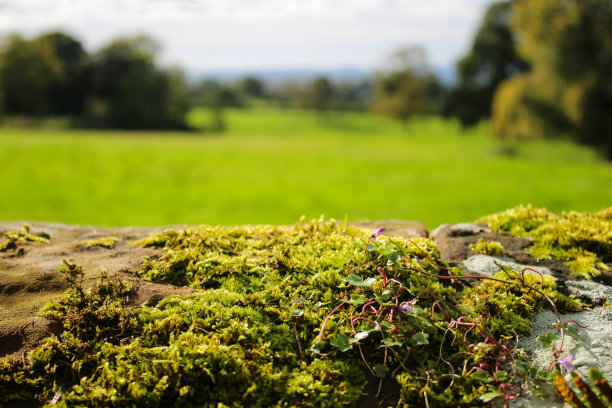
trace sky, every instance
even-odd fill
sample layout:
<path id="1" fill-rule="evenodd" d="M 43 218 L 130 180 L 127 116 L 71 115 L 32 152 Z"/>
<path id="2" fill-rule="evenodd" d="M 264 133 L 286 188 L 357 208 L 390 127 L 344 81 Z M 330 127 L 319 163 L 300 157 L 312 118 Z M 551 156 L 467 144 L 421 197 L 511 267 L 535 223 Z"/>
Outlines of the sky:
<path id="1" fill-rule="evenodd" d="M 227 70 L 244 72 L 277 69 L 307 69 L 330 70 L 348 68 L 372 70 L 382 66 L 387 57 L 401 47 L 422 44 L 433 67 L 448 67 L 469 50 L 473 35 L 487 6 L 493 0 L 0 0 L 0 35 L 17 32 L 28 37 L 60 29 L 79 39 L 88 51 L 94 51 L 119 36 L 147 33 L 161 43 L 161 49 L 158 60 L 163 65 L 178 65 L 190 72 L 201 72 Z"/>

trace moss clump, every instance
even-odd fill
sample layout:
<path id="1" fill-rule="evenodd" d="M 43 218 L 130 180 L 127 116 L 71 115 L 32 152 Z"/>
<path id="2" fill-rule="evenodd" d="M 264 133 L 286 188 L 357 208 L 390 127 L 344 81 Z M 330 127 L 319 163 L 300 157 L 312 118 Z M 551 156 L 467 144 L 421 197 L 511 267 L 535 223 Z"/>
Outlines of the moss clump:
<path id="1" fill-rule="evenodd" d="M 475 243 L 469 245 L 469 248 L 478 253 L 488 255 L 501 256 L 505 254 L 505 251 L 501 243 L 492 240 L 488 241 L 481 238 Z"/>
<path id="2" fill-rule="evenodd" d="M 508 270 L 494 280 L 485 277 L 483 286 L 466 290 L 459 271 L 445 266 L 433 241 L 422 238 L 407 242 L 370 235 L 337 222 L 320 220 L 287 227 L 200 227 L 154 234 L 135 244 L 163 248 L 166 255 L 146 261 L 140 274 L 147 279 L 195 287 L 195 294 L 167 297 L 156 306 L 128 307 L 131 288 L 123 282 L 109 282 L 103 273 L 99 284 L 92 291 L 81 288 L 81 268 L 65 260 L 62 270 L 71 286 L 65 297 L 43 308 L 41 316 L 63 324 L 64 332 L 46 339 L 41 347 L 32 351 L 25 362 L 5 361 L 0 364 L 0 404 L 29 399 L 47 403 L 56 395 L 58 407 L 70 406 L 301 407 L 352 407 L 361 398 L 365 382 L 396 381 L 400 407 L 471 407 L 485 404 L 488 382 L 472 375 L 475 368 L 484 364 L 509 374 L 499 379 L 513 386 L 527 380 L 513 374 L 515 359 L 505 337 L 529 331 L 528 319 L 547 302 L 546 297 L 577 306 L 556 293 L 554 280 L 547 278 L 544 283 Z"/>
<path id="3" fill-rule="evenodd" d="M 547 297 L 554 302 L 561 312 L 574 312 L 580 310 L 581 303 L 572 297 L 566 296 L 556 291 L 556 280 L 552 276 L 529 273 L 524 274 L 522 279 L 511 279 L 512 275 L 518 276 L 516 272 L 502 271 L 493 276 L 494 280 L 487 280 L 477 287 L 469 289 L 464 292 L 465 305 L 474 315 L 484 319 L 484 326 L 489 333 L 496 337 L 507 335 L 510 327 L 517 335 L 525 335 L 531 333 L 531 326 L 530 319 L 545 306 L 549 306 Z M 537 287 L 538 291 L 532 290 L 531 287 Z"/>
<path id="4" fill-rule="evenodd" d="M 16 248 L 16 242 L 26 242 L 24 241 L 35 242 L 48 243 L 49 239 L 45 237 L 36 235 L 30 233 L 31 226 L 25 223 L 19 230 L 15 231 L 8 231 L 3 234 L 7 241 L 0 243 L 0 252 L 10 249 Z"/>
<path id="5" fill-rule="evenodd" d="M 534 245 L 529 248 L 528 252 L 539 259 L 548 259 L 553 258 L 565 261 L 572 273 L 590 278 L 597 275 L 603 270 L 609 270 L 605 263 L 612 261 L 612 207 L 593 213 L 582 213 L 574 212 L 564 213 L 559 217 L 543 209 L 537 209 L 530 206 L 525 207 L 521 206 L 510 210 L 483 218 L 481 221 L 487 222 L 494 231 L 507 231 L 516 236 L 523 237 L 531 237 L 534 241 Z"/>
<path id="6" fill-rule="evenodd" d="M 96 239 L 89 240 L 85 240 L 84 243 L 88 249 L 97 246 L 109 249 L 113 249 L 116 243 L 122 239 L 115 237 L 110 236 L 112 237 L 104 237 Z"/>

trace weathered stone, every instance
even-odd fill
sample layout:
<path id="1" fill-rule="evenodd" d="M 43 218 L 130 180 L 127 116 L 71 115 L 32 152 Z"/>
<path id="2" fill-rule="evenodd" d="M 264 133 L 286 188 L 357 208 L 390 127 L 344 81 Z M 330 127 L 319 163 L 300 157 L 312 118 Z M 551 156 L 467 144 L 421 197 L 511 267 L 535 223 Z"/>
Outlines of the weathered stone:
<path id="1" fill-rule="evenodd" d="M 612 288 L 602 284 L 591 281 L 582 280 L 580 281 L 567 281 L 565 284 L 569 291 L 578 296 L 587 298 L 590 302 L 597 303 L 612 299 Z"/>
<path id="2" fill-rule="evenodd" d="M 67 287 L 64 277 L 58 270 L 64 258 L 83 267 L 84 276 L 83 285 L 88 287 L 96 283 L 101 269 L 106 269 L 110 279 L 128 280 L 132 285 L 135 291 L 129 303 L 137 305 L 144 303 L 154 304 L 170 294 L 189 293 L 191 289 L 145 281 L 137 277 L 135 273 L 140 270 L 144 257 L 159 257 L 164 251 L 147 248 L 131 247 L 129 241 L 144 237 L 163 228 L 108 228 L 76 226 L 45 223 L 31 223 L 31 234 L 50 237 L 49 243 L 31 242 L 17 242 L 15 248 L 0 252 L 0 357 L 7 355 L 20 359 L 21 353 L 37 346 L 41 339 L 54 332 L 55 328 L 45 320 L 37 317 L 37 313 L 47 302 L 62 297 Z M 108 236 L 114 236 L 121 239 L 112 250 L 100 247 L 87 247 L 83 240 L 102 238 Z M 4 232 L 18 229 L 23 226 L 23 222 L 0 223 L 0 242 Z"/>
<path id="3" fill-rule="evenodd" d="M 474 273 L 490 276 L 501 271 L 500 267 L 496 265 L 496 263 L 511 267 L 516 270 L 516 269 L 520 270 L 527 269 L 526 273 L 534 273 L 538 272 L 544 275 L 552 275 L 550 268 L 519 264 L 509 257 L 498 257 L 481 254 L 477 254 L 466 259 L 463 263 L 468 270 Z M 537 272 L 530 271 L 532 270 Z"/>
<path id="4" fill-rule="evenodd" d="M 566 358 L 569 354 L 573 355 L 572 363 L 576 366 L 577 370 L 584 379 L 589 379 L 588 373 L 589 367 L 596 367 L 607 379 L 612 378 L 612 309 L 598 308 L 595 309 L 561 316 L 562 322 L 573 320 L 588 328 L 582 328 L 572 323 L 568 324 L 580 334 L 580 340 L 576 341 L 569 336 L 565 336 L 563 347 L 564 353 L 558 358 Z M 523 348 L 530 358 L 533 365 L 540 370 L 547 370 L 554 360 L 550 349 L 543 349 L 537 340 L 538 336 L 551 332 L 557 332 L 552 325 L 558 321 L 556 317 L 549 309 L 537 314 L 533 321 L 534 329 L 531 335 L 523 338 L 519 342 L 519 347 Z M 546 400 L 527 398 L 522 398 L 516 401 L 512 406 L 518 406 L 522 405 L 526 408 L 555 408 L 568 407 L 558 397 L 552 396 Z M 566 374 L 566 381 L 571 384 L 571 378 Z M 560 341 L 556 345 L 559 349 Z"/>

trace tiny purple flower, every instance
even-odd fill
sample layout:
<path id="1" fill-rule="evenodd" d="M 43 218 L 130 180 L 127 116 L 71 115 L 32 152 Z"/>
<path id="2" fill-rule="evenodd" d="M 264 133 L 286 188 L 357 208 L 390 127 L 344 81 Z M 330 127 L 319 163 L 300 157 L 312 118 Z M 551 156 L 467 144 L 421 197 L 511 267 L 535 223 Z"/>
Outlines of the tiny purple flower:
<path id="1" fill-rule="evenodd" d="M 385 228 L 383 227 L 379 227 L 371 236 L 371 241 L 373 242 L 375 238 L 382 234 L 385 230 Z"/>
<path id="2" fill-rule="evenodd" d="M 576 366 L 570 363 L 572 362 L 573 356 L 572 354 L 568 354 L 570 355 L 565 359 L 560 359 L 556 361 L 556 364 L 562 365 L 565 369 L 568 372 L 572 370 L 576 370 Z"/>
<path id="3" fill-rule="evenodd" d="M 411 314 L 414 313 L 413 307 L 410 304 L 404 303 L 399 306 L 399 310 L 407 314 Z"/>

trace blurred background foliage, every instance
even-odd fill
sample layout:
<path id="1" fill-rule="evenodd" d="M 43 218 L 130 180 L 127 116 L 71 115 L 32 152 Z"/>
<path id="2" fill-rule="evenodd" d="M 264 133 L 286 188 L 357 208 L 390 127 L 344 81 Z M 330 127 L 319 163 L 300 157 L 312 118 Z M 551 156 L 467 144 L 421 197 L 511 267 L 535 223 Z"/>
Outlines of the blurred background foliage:
<path id="1" fill-rule="evenodd" d="M 612 6 L 611 0 L 515 0 L 492 3 L 484 15 L 467 54 L 456 63 L 457 80 L 450 84 L 437 77 L 422 46 L 410 45 L 396 50 L 369 78 L 341 80 L 320 75 L 310 79 L 273 81 L 250 75 L 230 80 L 190 77 L 179 67 L 163 67 L 158 60 L 160 45 L 147 35 L 117 38 L 96 50 L 86 51 L 79 40 L 66 33 L 55 32 L 29 38 L 13 33 L 0 40 L 0 90 L 1 158 L 7 176 L 0 180 L 1 194 L 21 204 L 0 199 L 0 211 L 5 219 L 36 216 L 48 220 L 113 224 L 197 223 L 203 213 L 207 222 L 291 222 L 302 214 L 384 218 L 390 216 L 421 219 L 434 227 L 436 222 L 472 219 L 529 201 L 558 212 L 567 209 L 591 211 L 610 205 L 610 163 L 612 152 Z M 459 204 L 435 209 L 429 203 L 444 195 Z M 367 171 L 369 159 L 376 174 L 356 180 L 359 171 Z M 153 204 L 149 198 L 154 189 L 166 191 Z M 377 198 L 383 194 L 395 205 L 381 207 Z M 193 135 L 223 134 L 225 138 L 202 138 L 194 141 Z M 175 210 L 160 214 L 160 206 L 183 210 L 178 218 Z M 118 159 L 115 146 L 122 146 L 129 154 Z M 62 180 L 81 187 L 82 193 L 61 184 Z M 140 174 L 150 181 L 136 183 L 131 174 Z M 39 162 L 49 163 L 40 172 L 31 165 Z M 61 185 L 54 192 L 47 188 L 55 180 Z M 571 143 L 590 146 L 591 154 Z M 508 194 L 499 191 L 500 182 L 507 186 Z M 163 159 L 167 152 L 175 152 L 176 158 Z M 90 135 L 76 147 L 75 139 Z M 362 199 L 366 187 L 373 197 Z M 249 210 L 236 202 L 251 202 Z M 172 135 L 171 143 L 159 139 Z M 95 179 L 96 186 L 82 177 Z"/>
<path id="2" fill-rule="evenodd" d="M 328 77 L 318 77 L 311 81 L 286 81 L 282 83 L 266 83 L 251 75 L 231 83 L 211 80 L 189 81 L 179 67 L 161 68 L 156 60 L 160 45 L 145 35 L 117 39 L 91 54 L 85 51 L 79 40 L 59 31 L 27 39 L 15 33 L 3 39 L 0 50 L 0 111 L 6 123 L 31 123 L 42 117 L 64 117 L 70 126 L 123 129 L 187 129 L 186 114 L 194 107 L 210 108 L 210 121 L 199 130 L 221 131 L 226 128 L 223 111 L 228 108 L 242 108 L 263 103 L 273 106 L 314 110 L 322 113 L 335 110 L 368 110 L 405 121 L 418 116 L 436 114 L 457 118 L 465 126 L 473 126 L 491 117 L 494 134 L 507 139 L 534 139 L 564 137 L 599 148 L 607 157 L 612 157 L 612 128 L 608 124 L 612 108 L 612 3 L 608 0 L 516 0 L 492 3 L 484 15 L 469 52 L 457 64 L 457 80 L 453 85 L 442 84 L 430 68 L 425 51 L 419 46 L 404 47 L 393 54 L 369 80 L 332 82 Z"/>

